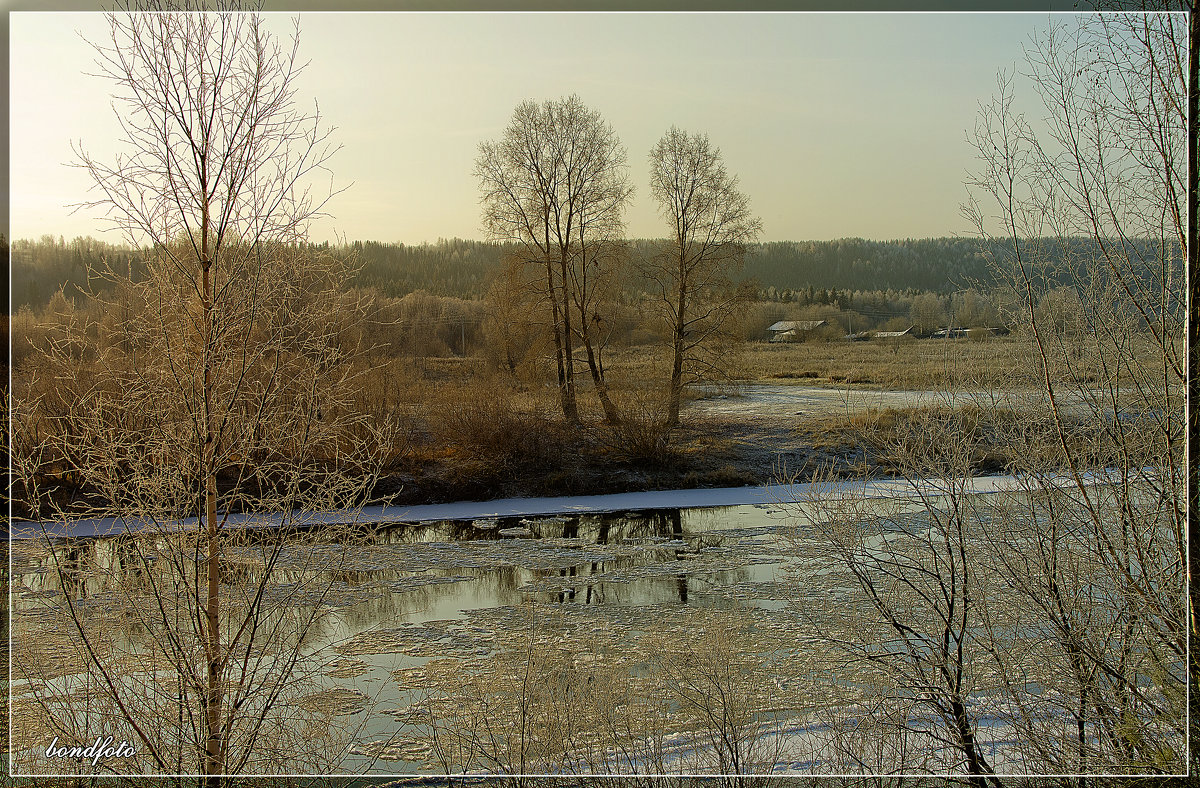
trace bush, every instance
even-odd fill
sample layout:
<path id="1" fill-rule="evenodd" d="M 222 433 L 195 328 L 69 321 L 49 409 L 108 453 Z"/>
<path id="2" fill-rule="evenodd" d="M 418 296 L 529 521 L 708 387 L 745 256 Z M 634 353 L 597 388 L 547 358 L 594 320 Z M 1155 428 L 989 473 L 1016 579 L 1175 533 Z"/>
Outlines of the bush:
<path id="1" fill-rule="evenodd" d="M 430 432 L 442 451 L 456 455 L 454 465 L 465 474 L 506 472 L 519 468 L 524 469 L 546 467 L 562 460 L 561 424 L 539 411 L 527 412 L 516 409 L 509 397 L 490 391 L 466 389 L 442 394 L 431 404 L 429 415 Z"/>
<path id="2" fill-rule="evenodd" d="M 608 429 L 608 445 L 622 459 L 628 462 L 663 466 L 673 455 L 670 443 L 673 429 L 668 423 L 668 399 L 661 394 L 645 389 L 637 389 L 620 393 L 618 397 L 621 421 Z"/>
<path id="3" fill-rule="evenodd" d="M 901 349 L 908 347 L 916 342 L 916 338 L 911 334 L 905 334 L 900 336 L 886 337 L 882 338 L 881 342 L 892 351 L 893 354 L 898 354 Z"/>
<path id="4" fill-rule="evenodd" d="M 47 340 L 47 329 L 41 325 L 28 306 L 23 306 L 10 318 L 11 354 L 11 364 L 18 369 L 35 353 L 37 348 L 44 347 Z"/>

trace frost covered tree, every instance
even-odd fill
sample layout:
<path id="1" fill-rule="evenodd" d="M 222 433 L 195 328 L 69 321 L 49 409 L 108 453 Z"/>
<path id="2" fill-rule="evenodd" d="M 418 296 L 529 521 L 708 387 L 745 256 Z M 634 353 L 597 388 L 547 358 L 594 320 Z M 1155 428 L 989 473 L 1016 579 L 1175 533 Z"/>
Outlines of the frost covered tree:
<path id="1" fill-rule="evenodd" d="M 992 543 L 1008 546 L 1003 574 L 1051 634 L 1069 697 L 1074 741 L 1052 768 L 1083 772 L 1117 768 L 1176 769 L 1183 763 L 1187 638 L 1185 417 L 1184 262 L 1191 248 L 1187 223 L 1187 107 L 1188 19 L 1181 13 L 1101 14 L 1052 27 L 1028 46 L 1028 85 L 1042 105 L 1045 127 L 1036 127 L 1015 110 L 1016 85 L 1002 75 L 996 97 L 983 104 L 970 139 L 980 163 L 968 186 L 973 198 L 964 210 L 983 238 L 1005 238 L 1007 251 L 990 261 L 1016 295 L 1034 360 L 1033 381 L 1041 391 L 1049 446 L 1015 453 L 1029 490 L 1010 506 L 1030 530 L 990 529 Z M 1054 283 L 1063 272 L 1046 263 L 1055 253 L 1068 262 L 1074 281 L 1068 318 L 1045 304 L 1064 301 Z M 1053 246 L 1080 235 L 1091 242 L 1070 254 Z M 1036 742 L 1040 729 L 1032 725 L 1026 735 Z"/>
<path id="2" fill-rule="evenodd" d="M 748 197 L 738 189 L 738 178 L 727 171 L 719 149 L 712 146 L 706 134 L 694 134 L 672 127 L 650 152 L 651 191 L 671 232 L 665 247 L 643 265 L 643 273 L 652 284 L 652 297 L 667 328 L 672 352 L 667 423 L 672 426 L 678 423 L 683 386 L 706 367 L 713 368 L 715 360 L 703 352 L 722 330 L 741 297 L 730 276 L 742 266 L 747 246 L 757 238 L 763 226 L 750 210 Z"/>
<path id="3" fill-rule="evenodd" d="M 994 254 L 989 262 L 1006 287 L 1006 303 L 1028 344 L 1027 374 L 1004 392 L 986 392 L 945 418 L 929 418 L 895 434 L 867 435 L 897 460 L 913 494 L 910 504 L 881 507 L 844 492 L 807 503 L 820 511 L 817 528 L 850 593 L 835 612 L 813 612 L 828 641 L 840 645 L 848 666 L 868 666 L 885 678 L 873 703 L 909 734 L 918 733 L 934 765 L 966 774 L 974 785 L 999 784 L 993 744 L 1011 772 L 1035 774 L 1179 773 L 1186 768 L 1189 607 L 1185 441 L 1184 262 L 1191 248 L 1187 222 L 1187 19 L 1181 14 L 1112 14 L 1057 22 L 1028 45 L 1024 84 L 1002 74 L 996 96 L 983 103 L 969 141 L 978 155 L 965 213 Z M 1005 458 L 1015 490 L 989 497 L 969 493 L 971 442 L 980 434 Z M 1032 122 L 1016 109 L 1022 87 L 1040 101 L 1042 122 Z M 947 401 L 961 405 L 971 394 L 959 390 Z M 882 763 L 872 768 L 904 768 L 904 763 Z"/>
<path id="4" fill-rule="evenodd" d="M 336 149 L 321 113 L 299 100 L 299 23 L 281 37 L 254 11 L 202 12 L 169 7 L 108 13 L 109 38 L 94 43 L 99 75 L 112 90 L 123 150 L 108 160 L 77 148 L 77 164 L 91 176 L 97 196 L 87 203 L 145 253 L 146 272 L 104 271 L 122 301 L 121 319 L 98 326 L 67 325 L 41 361 L 42 381 L 15 393 L 15 471 L 33 518 L 67 527 L 79 520 L 111 522 L 127 530 L 114 560 L 96 556 L 86 562 L 69 542 L 46 539 L 46 561 L 62 595 L 46 614 L 58 625 L 45 632 L 77 670 L 41 693 L 42 717 L 60 739 L 87 742 L 99 733 L 133 742 L 137 755 L 118 768 L 132 772 L 203 775 L 207 785 L 218 785 L 224 775 L 313 769 L 307 758 L 321 738 L 297 694 L 314 671 L 306 647 L 325 612 L 320 601 L 331 580 L 301 554 L 286 551 L 283 538 L 250 539 L 236 519 L 289 532 L 310 512 L 348 507 L 347 521 L 371 487 L 382 438 L 349 408 L 354 387 L 354 349 L 342 342 L 345 326 L 363 312 L 340 292 L 347 272 L 344 262 L 302 249 L 308 228 L 333 193 L 328 164 Z M 36 648 L 13 659 L 33 679 L 54 677 L 62 665 L 37 660 Z M 111 602 L 103 616 L 75 580 L 85 567 Z M 60 493 L 66 478 L 82 493 L 72 501 Z"/>

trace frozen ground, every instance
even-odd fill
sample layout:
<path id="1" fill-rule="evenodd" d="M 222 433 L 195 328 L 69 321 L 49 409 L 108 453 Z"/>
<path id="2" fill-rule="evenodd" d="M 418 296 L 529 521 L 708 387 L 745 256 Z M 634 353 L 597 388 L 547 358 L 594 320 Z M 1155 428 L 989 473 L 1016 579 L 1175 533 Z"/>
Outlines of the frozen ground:
<path id="1" fill-rule="evenodd" d="M 798 417 L 824 416 L 841 413 L 848 414 L 874 409 L 990 402 L 1000 397 L 1015 401 L 1016 394 L 1005 395 L 997 392 L 967 391 L 952 392 L 909 390 L 864 390 L 792 385 L 747 384 L 741 388 L 737 396 L 718 395 L 691 402 L 688 407 L 692 413 L 718 417 L 772 417 L 791 421 Z"/>

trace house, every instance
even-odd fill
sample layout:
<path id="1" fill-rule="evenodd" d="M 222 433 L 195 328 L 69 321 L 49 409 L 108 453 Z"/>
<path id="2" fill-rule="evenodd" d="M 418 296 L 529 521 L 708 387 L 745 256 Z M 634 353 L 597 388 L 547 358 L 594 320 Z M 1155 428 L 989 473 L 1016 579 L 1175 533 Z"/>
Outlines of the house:
<path id="1" fill-rule="evenodd" d="M 804 321 L 778 321 L 767 328 L 770 342 L 790 342 L 801 341 L 809 336 L 812 332 L 826 324 L 826 320 L 808 320 Z"/>
<path id="2" fill-rule="evenodd" d="M 946 339 L 957 339 L 976 336 L 983 337 L 988 336 L 1003 335 L 1008 333 L 1007 329 L 1000 327 L 992 327 L 956 328 L 952 327 L 950 328 L 942 329 L 932 334 L 932 337 Z"/>
<path id="3" fill-rule="evenodd" d="M 873 333 L 873 338 L 878 339 L 892 339 L 910 335 L 913 327 L 912 326 L 902 331 L 878 331 Z"/>

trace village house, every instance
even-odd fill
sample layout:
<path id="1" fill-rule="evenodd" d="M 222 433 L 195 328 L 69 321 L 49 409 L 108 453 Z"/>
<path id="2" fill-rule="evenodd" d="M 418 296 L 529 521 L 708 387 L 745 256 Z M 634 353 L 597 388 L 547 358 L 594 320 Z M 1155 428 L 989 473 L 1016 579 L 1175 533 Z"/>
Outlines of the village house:
<path id="1" fill-rule="evenodd" d="M 877 331 L 873 333 L 873 339 L 892 339 L 910 335 L 913 327 L 912 326 L 902 331 Z"/>
<path id="2" fill-rule="evenodd" d="M 778 321 L 767 328 L 770 342 L 794 342 L 803 341 L 811 336 L 813 332 L 826 324 L 826 320 L 807 320 L 803 321 Z"/>

